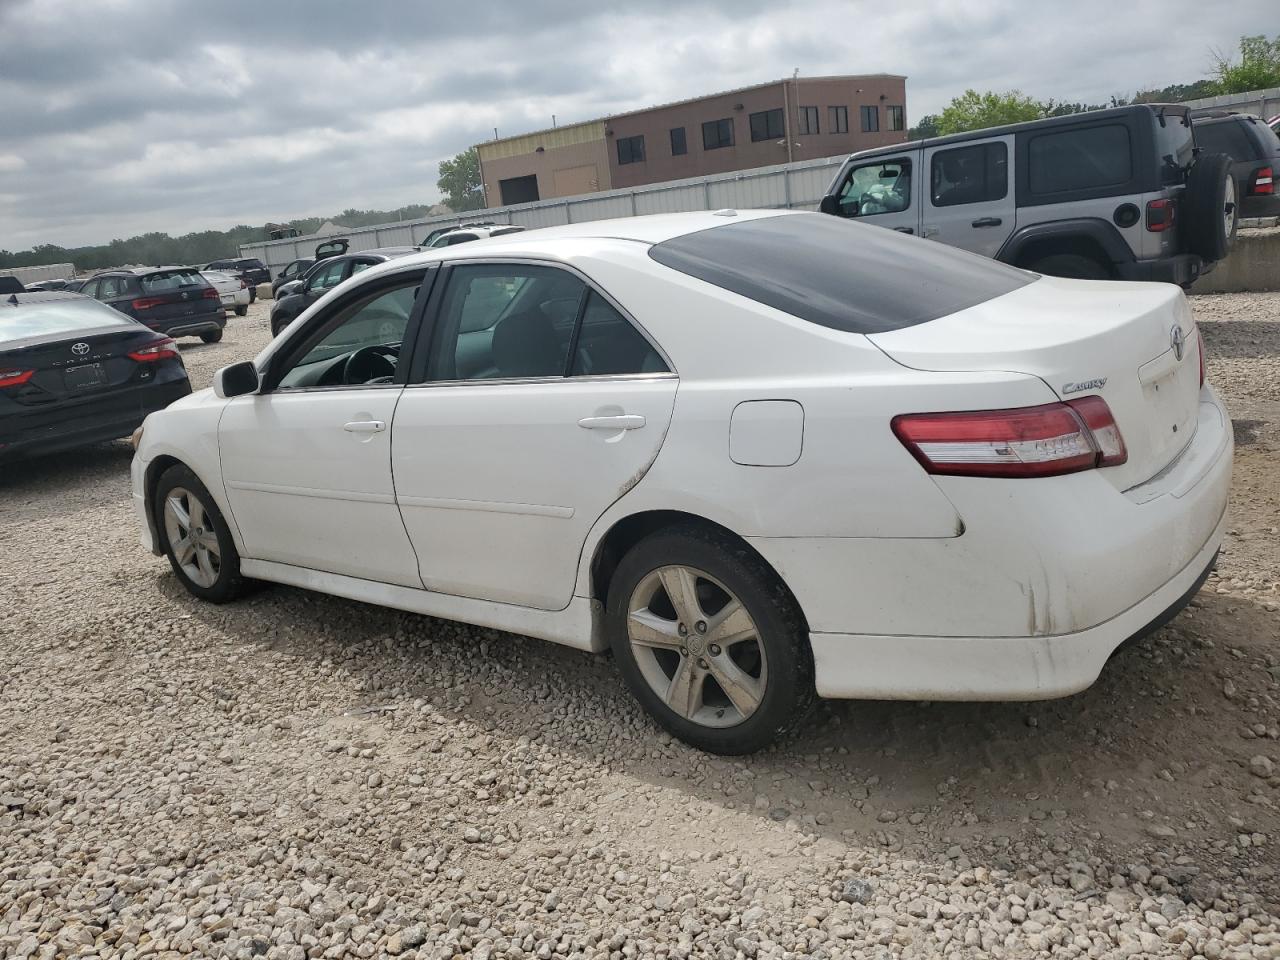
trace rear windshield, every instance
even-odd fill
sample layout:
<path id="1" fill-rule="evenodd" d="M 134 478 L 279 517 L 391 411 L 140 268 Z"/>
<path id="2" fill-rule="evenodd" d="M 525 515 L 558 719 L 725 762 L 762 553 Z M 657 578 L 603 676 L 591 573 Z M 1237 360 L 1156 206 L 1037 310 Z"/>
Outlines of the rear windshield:
<path id="1" fill-rule="evenodd" d="M 870 334 L 895 330 L 923 323 L 1009 293 L 1036 280 L 1035 276 L 1000 263 L 938 243 L 824 214 L 801 214 L 730 223 L 654 244 L 649 255 L 661 264 L 814 323 L 842 331 Z"/>
<path id="2" fill-rule="evenodd" d="M 204 285 L 204 281 L 196 270 L 184 269 L 154 273 L 140 277 L 139 281 L 144 292 L 151 293 L 163 292 L 193 285 Z"/>
<path id="3" fill-rule="evenodd" d="M 1186 172 L 1193 160 L 1195 143 L 1189 112 L 1164 107 L 1164 123 L 1162 127 L 1159 116 L 1153 114 L 1152 121 L 1154 126 L 1157 152 L 1161 175 L 1161 182 L 1166 185 L 1175 185 L 1185 182 Z"/>
<path id="4" fill-rule="evenodd" d="M 1228 119 L 1219 121 L 1203 122 L 1195 126 L 1195 137 L 1198 145 L 1204 153 L 1223 153 L 1239 161 L 1246 161 L 1258 159 L 1258 153 L 1255 144 L 1246 127 L 1247 121 Z"/>
<path id="5" fill-rule="evenodd" d="M 239 267 L 245 269 L 261 269 L 264 265 L 259 259 L 247 259 L 239 261 Z"/>
<path id="6" fill-rule="evenodd" d="M 5 306 L 0 308 L 0 346 L 29 338 L 110 327 L 135 326 L 137 322 L 117 311 L 87 297 L 39 303 L 23 303 L 17 307 Z"/>

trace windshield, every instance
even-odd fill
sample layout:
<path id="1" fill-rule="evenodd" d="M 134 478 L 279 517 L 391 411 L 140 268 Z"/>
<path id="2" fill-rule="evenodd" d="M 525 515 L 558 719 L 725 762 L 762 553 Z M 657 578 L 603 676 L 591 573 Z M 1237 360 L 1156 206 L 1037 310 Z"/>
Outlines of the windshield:
<path id="1" fill-rule="evenodd" d="M 1153 118 L 1155 129 L 1157 154 L 1160 162 L 1162 184 L 1173 185 L 1184 183 L 1191 162 L 1199 131 L 1193 136 L 1191 121 L 1188 112 L 1163 107 L 1163 126 L 1158 113 Z"/>
<path id="2" fill-rule="evenodd" d="M 119 312 L 96 301 L 85 298 L 78 298 L 42 303 L 23 303 L 17 307 L 0 307 L 0 346 L 28 338 L 103 328 L 136 326 L 137 322 Z"/>

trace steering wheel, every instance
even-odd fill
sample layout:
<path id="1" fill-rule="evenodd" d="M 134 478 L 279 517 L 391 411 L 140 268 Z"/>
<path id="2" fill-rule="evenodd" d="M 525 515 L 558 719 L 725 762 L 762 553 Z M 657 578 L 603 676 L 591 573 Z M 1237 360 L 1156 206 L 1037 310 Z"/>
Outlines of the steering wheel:
<path id="1" fill-rule="evenodd" d="M 347 385 L 391 382 L 394 377 L 399 351 L 397 346 L 384 344 L 376 344 L 355 350 L 348 357 L 343 366 L 341 383 Z"/>

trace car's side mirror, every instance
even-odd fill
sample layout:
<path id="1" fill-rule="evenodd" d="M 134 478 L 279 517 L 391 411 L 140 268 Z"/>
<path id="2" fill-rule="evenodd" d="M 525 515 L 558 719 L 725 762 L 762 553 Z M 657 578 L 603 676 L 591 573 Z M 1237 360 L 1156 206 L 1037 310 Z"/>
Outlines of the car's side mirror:
<path id="1" fill-rule="evenodd" d="M 833 195 L 826 195 L 821 199 L 819 208 L 821 213 L 839 216 L 841 212 L 838 198 Z"/>
<path id="2" fill-rule="evenodd" d="M 220 368 L 215 374 L 213 380 L 213 389 L 216 396 L 225 399 L 251 394 L 258 390 L 260 383 L 258 371 L 251 361 L 243 361 Z"/>

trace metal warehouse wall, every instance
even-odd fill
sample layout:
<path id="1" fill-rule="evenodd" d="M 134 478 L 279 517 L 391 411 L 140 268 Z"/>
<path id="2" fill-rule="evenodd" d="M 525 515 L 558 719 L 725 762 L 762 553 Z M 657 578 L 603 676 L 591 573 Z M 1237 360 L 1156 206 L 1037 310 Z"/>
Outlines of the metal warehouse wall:
<path id="1" fill-rule="evenodd" d="M 416 245 L 435 229 L 464 222 L 490 220 L 535 228 L 648 214 L 732 208 L 785 208 L 816 209 L 830 181 L 846 157 L 838 156 L 633 188 L 474 211 L 460 214 L 353 229 L 343 234 L 351 240 L 351 251 L 390 246 Z M 239 246 L 241 256 L 260 258 L 275 272 L 293 260 L 312 256 L 319 239 L 314 237 L 303 237 Z"/>

